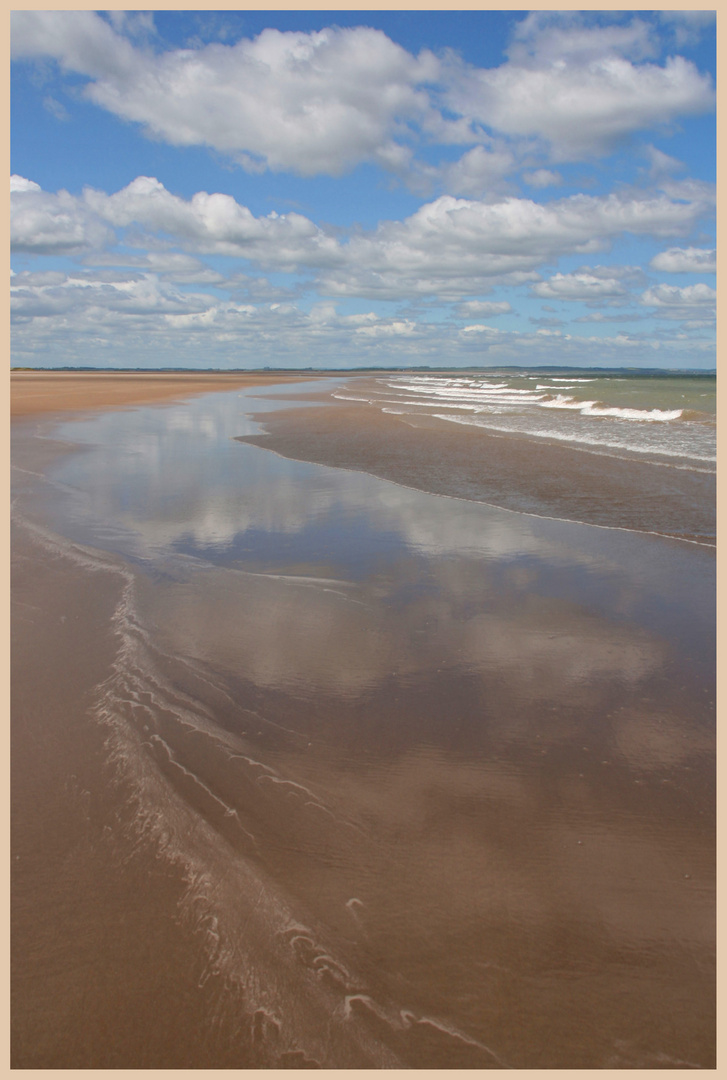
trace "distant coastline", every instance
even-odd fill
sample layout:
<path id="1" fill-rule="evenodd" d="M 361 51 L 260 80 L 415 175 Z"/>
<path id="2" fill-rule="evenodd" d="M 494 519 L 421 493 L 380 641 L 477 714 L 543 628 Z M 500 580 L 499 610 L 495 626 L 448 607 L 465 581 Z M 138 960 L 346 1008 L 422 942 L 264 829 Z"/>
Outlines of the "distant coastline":
<path id="1" fill-rule="evenodd" d="M 111 374 L 177 374 L 181 373 L 238 375 L 243 374 L 304 374 L 343 375 L 361 372 L 398 372 L 421 371 L 432 373 L 480 372 L 489 374 L 499 371 L 576 372 L 585 371 L 597 373 L 617 374 L 626 377 L 676 376 L 683 375 L 691 377 L 716 377 L 716 368 L 703 368 L 691 369 L 681 368 L 593 367 L 541 365 L 496 365 L 490 366 L 476 365 L 452 367 L 421 365 L 393 366 L 378 366 L 334 368 L 315 368 L 311 367 L 293 368 L 267 366 L 260 368 L 227 368 L 175 367 L 154 368 L 138 367 L 108 368 L 80 366 L 38 367 L 11 367 L 11 373 L 32 372 L 69 372 Z"/>

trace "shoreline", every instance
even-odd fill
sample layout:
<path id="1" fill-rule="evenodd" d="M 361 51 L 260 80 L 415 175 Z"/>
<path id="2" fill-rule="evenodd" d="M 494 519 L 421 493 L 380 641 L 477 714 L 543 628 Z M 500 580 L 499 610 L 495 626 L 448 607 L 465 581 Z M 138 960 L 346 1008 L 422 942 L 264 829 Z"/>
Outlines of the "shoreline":
<path id="1" fill-rule="evenodd" d="M 165 404 L 210 393 L 291 385 L 292 392 L 274 397 L 282 408 L 271 412 L 249 414 L 267 429 L 260 434 L 235 436 L 238 441 L 270 450 L 284 458 L 368 474 L 407 488 L 555 521 L 576 523 L 676 540 L 716 552 L 713 511 L 716 481 L 712 473 L 680 475 L 671 469 L 671 494 L 679 500 L 670 517 L 699 524 L 697 531 L 647 515 L 639 502 L 652 470 L 664 467 L 593 452 L 582 454 L 579 447 L 540 443 L 533 438 L 462 425 L 455 426 L 425 415 L 393 415 L 364 402 L 353 403 L 308 385 L 322 379 L 341 377 L 339 372 L 150 373 L 120 372 L 17 372 L 11 372 L 11 423 L 41 415 L 92 412 Z M 605 478 L 615 501 L 636 503 L 636 510 L 621 506 L 617 515 L 598 505 L 601 483 Z M 371 373 L 344 373 L 344 379 L 367 380 Z M 589 506 L 583 496 L 589 487 L 596 494 Z M 687 506 L 698 491 L 701 508 Z M 294 407 L 299 400 L 308 406 L 304 411 Z"/>
<path id="2" fill-rule="evenodd" d="M 253 441 L 256 437 L 243 437 L 237 437 L 236 441 L 248 442 L 290 461 L 311 464 L 320 464 L 344 472 L 357 473 L 365 471 L 370 476 L 407 491 L 436 495 L 440 498 L 476 504 L 496 511 L 565 525 L 582 526 L 615 532 L 630 533 L 637 536 L 652 536 L 658 539 L 674 541 L 712 550 L 716 553 L 716 543 L 709 542 L 679 535 L 610 524 L 600 524 L 520 509 L 511 508 L 481 499 L 475 499 L 465 496 L 432 491 L 426 487 L 419 487 L 394 480 L 389 477 L 357 468 L 338 465 L 323 461 L 319 462 L 304 457 L 298 458 L 276 449 L 268 443 L 257 443 Z"/>
<path id="3" fill-rule="evenodd" d="M 715 475 L 708 473 L 691 473 L 635 460 L 578 451 L 565 445 L 537 442 L 525 436 L 490 432 L 480 427 L 453 424 L 428 416 L 391 414 L 365 402 L 355 403 L 332 396 L 308 393 L 306 410 L 290 407 L 251 415 L 265 426 L 262 434 L 238 436 L 238 441 L 271 450 L 291 459 L 367 473 L 416 490 L 473 501 L 539 517 L 617 529 L 679 540 L 715 550 Z"/>

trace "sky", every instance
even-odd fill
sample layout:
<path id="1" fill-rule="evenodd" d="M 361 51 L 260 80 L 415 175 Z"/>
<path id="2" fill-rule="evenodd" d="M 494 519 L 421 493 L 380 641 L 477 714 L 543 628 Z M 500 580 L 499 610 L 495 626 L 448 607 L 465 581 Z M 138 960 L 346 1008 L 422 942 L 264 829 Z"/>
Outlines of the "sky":
<path id="1" fill-rule="evenodd" d="M 715 367 L 715 12 L 339 11 L 14 11 L 11 35 L 11 217 L 12 365 L 25 367 L 298 368 L 543 365 L 709 369 Z"/>

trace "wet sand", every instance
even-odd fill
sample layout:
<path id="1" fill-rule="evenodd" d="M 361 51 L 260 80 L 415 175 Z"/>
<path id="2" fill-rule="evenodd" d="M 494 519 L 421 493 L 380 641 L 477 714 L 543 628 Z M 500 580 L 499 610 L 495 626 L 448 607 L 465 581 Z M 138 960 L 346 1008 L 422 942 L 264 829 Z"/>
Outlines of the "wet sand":
<path id="1" fill-rule="evenodd" d="M 586 453 L 565 446 L 453 424 L 425 416 L 397 416 L 366 404 L 353 404 L 310 392 L 307 398 L 326 402 L 325 407 L 302 410 L 289 409 L 261 416 L 267 434 L 243 437 L 246 441 L 293 458 L 367 472 L 421 490 L 480 501 L 515 510 L 605 526 L 659 533 L 710 544 L 715 544 L 715 476 L 663 468 L 642 462 Z M 356 384 L 356 393 L 366 394 L 364 379 Z"/>
<path id="2" fill-rule="evenodd" d="M 218 400 L 202 398 L 60 429 L 49 413 L 14 423 L 13 658 L 13 1066 L 17 1068 L 714 1068 L 714 682 L 711 551 L 677 541 L 543 520 L 401 488 L 372 479 L 371 429 L 361 432 L 347 409 L 350 443 L 362 453 L 351 474 L 302 464 L 233 441 L 255 399 L 224 412 Z M 325 443 L 333 411 L 307 407 L 295 421 L 295 438 Z M 407 449 L 394 442 L 391 457 L 405 470 Z M 265 425 L 283 432 L 283 420 L 266 411 Z"/>

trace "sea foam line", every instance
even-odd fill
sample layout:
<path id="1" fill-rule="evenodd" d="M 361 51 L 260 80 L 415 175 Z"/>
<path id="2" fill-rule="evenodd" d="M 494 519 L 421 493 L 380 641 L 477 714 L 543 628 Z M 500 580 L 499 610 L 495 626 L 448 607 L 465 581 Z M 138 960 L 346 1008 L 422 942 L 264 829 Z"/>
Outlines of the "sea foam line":
<path id="1" fill-rule="evenodd" d="M 541 439 L 548 439 L 561 442 L 587 444 L 589 440 L 583 435 L 549 430 L 545 432 L 534 431 L 531 429 L 506 427 L 492 423 L 486 418 L 482 420 L 473 420 L 446 414 L 432 413 L 433 418 L 501 433 L 515 437 L 523 436 Z M 682 451 L 619 443 L 603 439 L 590 441 L 592 447 L 607 447 L 611 449 L 619 449 L 642 454 L 658 454 L 662 456 L 716 463 L 716 457 L 699 456 Z M 661 465 L 665 467 L 705 473 L 712 475 L 714 471 L 686 465 L 679 466 L 666 462 L 653 461 L 648 464 Z M 572 445 L 571 449 L 578 449 L 601 456 L 615 456 L 604 453 L 600 455 L 598 450 L 585 446 L 577 447 Z M 623 461 L 629 458 L 618 458 Z"/>

